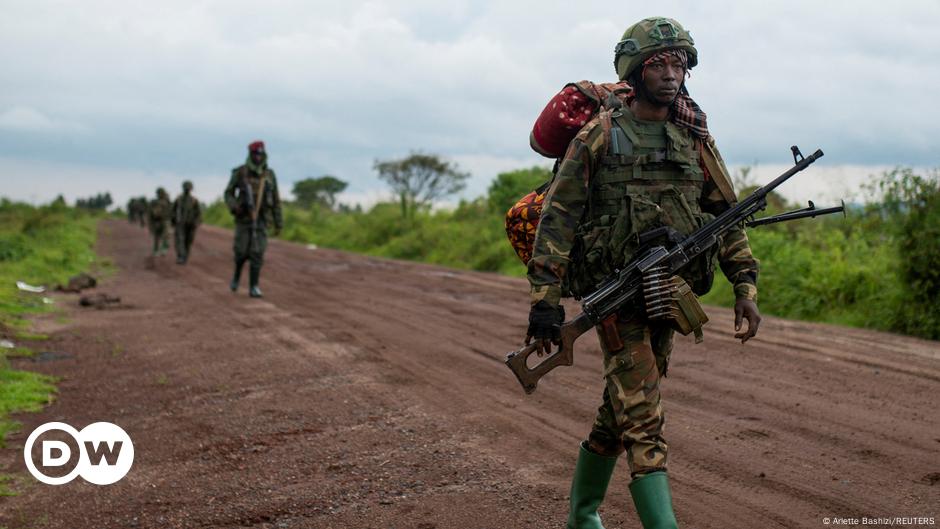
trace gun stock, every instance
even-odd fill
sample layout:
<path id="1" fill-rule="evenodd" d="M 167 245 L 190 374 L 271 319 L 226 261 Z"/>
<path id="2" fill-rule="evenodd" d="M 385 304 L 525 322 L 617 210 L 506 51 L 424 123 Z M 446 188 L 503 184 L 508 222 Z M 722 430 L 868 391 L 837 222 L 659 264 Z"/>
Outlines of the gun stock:
<path id="1" fill-rule="evenodd" d="M 507 355 L 505 362 L 515 375 L 527 394 L 534 393 L 540 378 L 556 367 L 573 365 L 574 341 L 594 326 L 587 314 L 581 313 L 576 318 L 561 325 L 561 343 L 557 350 L 549 355 L 537 365 L 530 369 L 527 365 L 528 357 L 537 350 L 535 344 L 529 344 L 518 350 Z"/>

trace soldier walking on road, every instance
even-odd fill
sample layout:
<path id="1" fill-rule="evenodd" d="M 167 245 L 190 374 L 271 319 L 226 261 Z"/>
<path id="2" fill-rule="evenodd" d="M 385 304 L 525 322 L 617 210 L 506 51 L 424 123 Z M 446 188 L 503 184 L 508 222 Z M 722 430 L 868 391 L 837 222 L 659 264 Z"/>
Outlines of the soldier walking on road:
<path id="1" fill-rule="evenodd" d="M 260 272 L 267 243 L 267 225 L 272 222 L 274 229 L 274 237 L 278 235 L 282 227 L 282 212 L 275 173 L 267 166 L 267 155 L 263 141 L 255 141 L 248 146 L 249 153 L 245 164 L 232 170 L 231 177 L 224 194 L 225 201 L 235 220 L 234 254 L 235 268 L 230 288 L 234 293 L 238 289 L 242 269 L 245 261 L 249 261 L 249 293 L 251 297 L 263 297 L 259 286 Z"/>
<path id="2" fill-rule="evenodd" d="M 175 248 L 177 255 L 177 264 L 185 264 L 188 259 L 197 227 L 201 224 L 201 208 L 199 202 L 191 193 L 193 185 L 189 180 L 182 183 L 183 193 L 174 200 L 172 209 L 173 213 L 172 222 L 174 229 Z"/>
<path id="3" fill-rule="evenodd" d="M 583 296 L 595 289 L 600 281 L 632 260 L 639 250 L 639 234 L 667 225 L 687 235 L 736 202 L 727 171 L 708 132 L 704 113 L 689 97 L 684 82 L 690 69 L 697 64 L 697 52 L 689 32 L 672 18 L 649 18 L 629 27 L 615 49 L 616 74 L 633 88 L 624 103 L 602 111 L 584 126 L 569 145 L 545 199 L 528 269 L 532 301 L 526 343 L 534 339 L 540 353 L 550 352 L 553 343 L 557 344 L 564 312 L 558 303 L 563 295 Z M 618 456 L 625 452 L 632 477 L 630 491 L 644 528 L 677 528 L 666 471 L 668 447 L 663 435 L 664 416 L 658 387 L 668 368 L 674 331 L 669 321 L 650 321 L 643 306 L 629 306 L 597 327 L 604 356 L 605 386 L 593 429 L 581 445 L 571 488 L 568 528 L 603 529 L 596 510 L 603 500 Z M 735 290 L 735 336 L 744 342 L 755 335 L 761 318 L 756 304 L 758 261 L 753 257 L 743 228 L 730 232 L 716 249 L 718 263 Z M 686 266 L 679 274 L 699 296 L 711 289 L 715 253 L 709 253 Z M 748 320 L 748 330 L 742 330 L 742 319 Z"/>
<path id="4" fill-rule="evenodd" d="M 153 248 L 152 252 L 154 256 L 161 255 L 165 255 L 169 247 L 169 226 L 168 226 L 172 212 L 172 204 L 170 203 L 169 194 L 161 187 L 157 189 L 157 198 L 149 203 L 147 215 L 149 229 L 153 239 Z"/>

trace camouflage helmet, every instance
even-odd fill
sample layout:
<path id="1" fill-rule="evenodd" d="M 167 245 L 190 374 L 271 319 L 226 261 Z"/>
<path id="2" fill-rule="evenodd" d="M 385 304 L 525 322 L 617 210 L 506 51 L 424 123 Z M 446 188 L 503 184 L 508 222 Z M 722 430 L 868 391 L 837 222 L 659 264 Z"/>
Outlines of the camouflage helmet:
<path id="1" fill-rule="evenodd" d="M 156 191 L 158 197 L 163 197 L 168 196 L 167 192 L 166 191 L 163 187 L 158 187 Z"/>
<path id="2" fill-rule="evenodd" d="M 190 191 L 193 189 L 193 185 L 191 181 L 187 180 L 182 183 L 182 187 L 184 191 Z"/>
<path id="3" fill-rule="evenodd" d="M 629 27 L 625 32 L 620 42 L 616 45 L 614 63 L 619 79 L 626 80 L 630 75 L 643 61 L 662 50 L 676 48 L 685 50 L 688 54 L 688 66 L 691 70 L 697 63 L 697 51 L 694 45 L 694 41 L 689 32 L 673 19 L 661 17 L 652 17 L 643 20 Z"/>

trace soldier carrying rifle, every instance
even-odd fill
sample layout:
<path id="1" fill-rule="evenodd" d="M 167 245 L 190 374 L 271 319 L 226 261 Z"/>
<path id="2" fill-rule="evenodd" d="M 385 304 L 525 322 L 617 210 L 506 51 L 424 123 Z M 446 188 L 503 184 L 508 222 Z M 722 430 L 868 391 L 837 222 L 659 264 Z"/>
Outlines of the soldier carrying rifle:
<path id="1" fill-rule="evenodd" d="M 245 164 L 232 170 L 231 177 L 224 194 L 224 199 L 235 220 L 234 254 L 235 264 L 234 274 L 230 284 L 232 292 L 237 291 L 243 266 L 246 260 L 250 262 L 249 277 L 249 296 L 257 298 L 263 297 L 259 286 L 260 272 L 267 243 L 267 224 L 274 223 L 274 237 L 278 235 L 282 227 L 282 211 L 276 178 L 273 170 L 268 167 L 265 146 L 262 141 L 255 141 L 248 145 L 248 157 Z"/>
<path id="2" fill-rule="evenodd" d="M 616 48 L 614 61 L 618 77 L 633 89 L 624 102 L 590 119 L 569 145 L 545 199 L 528 271 L 532 300 L 527 338 L 540 354 L 551 352 L 552 344 L 557 343 L 564 312 L 559 303 L 563 294 L 581 297 L 591 293 L 605 278 L 625 268 L 641 249 L 641 234 L 665 225 L 686 236 L 736 203 L 724 163 L 707 128 L 704 112 L 690 99 L 684 81 L 699 59 L 689 32 L 673 19 L 649 17 L 628 28 Z M 641 302 L 627 305 L 597 326 L 603 352 L 606 384 L 593 428 L 581 445 L 571 488 L 569 528 L 602 529 L 597 510 L 603 499 L 616 462 L 624 451 L 633 480 L 629 487 L 644 528 L 677 528 L 666 471 L 668 447 L 663 435 L 664 418 L 659 388 L 661 377 L 666 375 L 673 346 L 674 326 L 667 320 L 652 320 Z M 753 257 L 743 226 L 726 232 L 720 245 L 694 259 L 677 274 L 688 288 L 700 295 L 710 290 L 715 256 L 736 294 L 735 319 L 736 337 L 743 342 L 756 335 L 761 318 L 757 305 L 758 260 Z"/>

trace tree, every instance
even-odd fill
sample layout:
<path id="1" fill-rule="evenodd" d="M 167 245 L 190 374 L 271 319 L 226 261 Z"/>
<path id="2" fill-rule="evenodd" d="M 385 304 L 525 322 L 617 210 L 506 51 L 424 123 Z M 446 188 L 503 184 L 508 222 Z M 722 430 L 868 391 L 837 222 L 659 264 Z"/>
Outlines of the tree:
<path id="1" fill-rule="evenodd" d="M 521 198 L 552 179 L 552 173 L 548 168 L 536 166 L 526 169 L 521 169 L 499 174 L 489 187 L 487 194 L 487 201 L 489 209 L 494 213 L 503 214 Z"/>
<path id="2" fill-rule="evenodd" d="M 412 219 L 417 209 L 429 206 L 433 201 L 457 192 L 465 188 L 465 181 L 470 177 L 469 173 L 461 172 L 456 164 L 442 159 L 436 155 L 413 152 L 407 157 L 400 160 L 375 161 L 374 166 L 380 179 L 386 181 L 399 198 L 403 218 Z"/>
<path id="3" fill-rule="evenodd" d="M 316 204 L 322 205 L 332 209 L 335 205 L 336 195 L 347 189 L 348 183 L 329 175 L 325 175 L 318 178 L 308 178 L 295 182 L 292 191 L 296 201 L 299 205 L 305 208 L 309 208 Z"/>
<path id="4" fill-rule="evenodd" d="M 103 194 L 101 193 L 86 199 L 76 199 L 76 207 L 81 209 L 100 210 L 104 210 L 113 203 L 112 198 L 109 192 Z"/>

